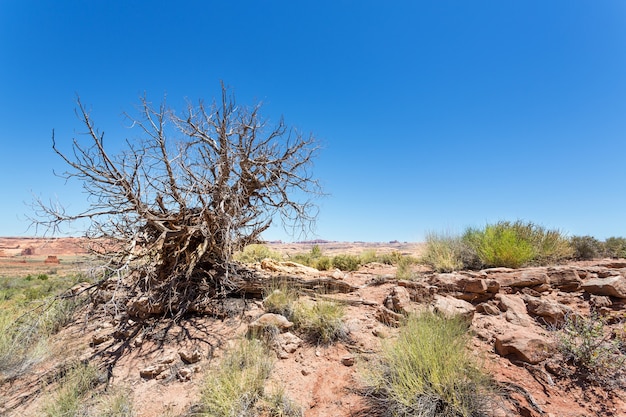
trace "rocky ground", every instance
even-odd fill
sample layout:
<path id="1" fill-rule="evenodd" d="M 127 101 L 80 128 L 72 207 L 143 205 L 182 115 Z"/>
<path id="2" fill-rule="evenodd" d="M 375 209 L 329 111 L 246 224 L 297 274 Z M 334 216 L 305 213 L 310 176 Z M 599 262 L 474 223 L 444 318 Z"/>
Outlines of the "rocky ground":
<path id="1" fill-rule="evenodd" d="M 353 273 L 327 272 L 317 274 L 306 269 L 287 267 L 290 274 L 305 280 L 322 277 L 346 284 L 352 291 L 324 294 L 347 305 L 346 322 L 350 332 L 347 340 L 328 346 L 318 346 L 302 340 L 286 326 L 275 345 L 276 362 L 268 385 L 284 387 L 285 393 L 302 407 L 306 417 L 362 415 L 368 404 L 357 392 L 362 366 L 377 355 L 383 343 L 393 340 L 403 315 L 425 309 L 464 316 L 470 325 L 472 352 L 500 385 L 502 397 L 494 405 L 493 416 L 544 416 L 565 417 L 626 415 L 626 393 L 619 388 L 607 389 L 592 385 L 565 362 L 556 349 L 554 331 L 569 317 L 597 313 L 607 320 L 607 338 L 626 338 L 626 260 L 599 260 L 563 265 L 512 270 L 503 268 L 437 275 L 423 266 L 415 266 L 415 280 L 396 280 L 394 266 L 370 264 Z M 48 387 L 49 376 L 69 361 L 80 359 L 98 363 L 108 374 L 109 384 L 129 390 L 138 416 L 181 416 L 198 400 L 201 384 L 225 352 L 265 313 L 262 300 L 229 300 L 230 316 L 189 318 L 176 325 L 152 322 L 149 334 L 129 325 L 125 332 L 113 316 L 78 315 L 75 322 L 53 337 L 49 357 L 22 377 L 0 386 L 0 414 L 10 416 L 37 416 Z M 420 245 L 393 243 L 375 245 L 378 251 L 396 250 L 408 254 L 418 254 Z M 307 246 L 275 244 L 275 248 L 306 252 Z M 286 272 L 269 272 L 282 269 L 265 265 L 262 272 L 269 275 Z M 344 244 L 333 244 L 338 252 L 349 252 Z M 16 249 L 2 241 L 6 251 Z"/>

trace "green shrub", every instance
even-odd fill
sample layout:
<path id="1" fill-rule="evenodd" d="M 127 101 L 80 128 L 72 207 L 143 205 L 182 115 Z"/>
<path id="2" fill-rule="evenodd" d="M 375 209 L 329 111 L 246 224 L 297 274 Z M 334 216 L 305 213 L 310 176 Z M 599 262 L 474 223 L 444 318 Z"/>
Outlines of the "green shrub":
<path id="1" fill-rule="evenodd" d="M 69 369 L 60 381 L 60 387 L 53 397 L 44 404 L 43 411 L 45 416 L 50 417 L 58 417 L 79 416 L 86 415 L 87 410 L 83 409 L 83 399 L 98 383 L 99 377 L 97 368 L 93 366 L 80 364 Z"/>
<path id="2" fill-rule="evenodd" d="M 361 261 L 359 257 L 354 255 L 344 255 L 338 255 L 332 258 L 332 266 L 342 271 L 357 271 L 361 264 Z"/>
<path id="3" fill-rule="evenodd" d="M 589 381 L 605 386 L 623 385 L 626 381 L 626 355 L 624 343 L 620 338 L 614 338 L 610 332 L 605 326 L 605 322 L 603 318 L 595 313 L 586 318 L 578 315 L 567 316 L 562 328 L 557 332 L 557 345 L 566 362 L 570 363 L 576 367 L 580 376 Z"/>
<path id="4" fill-rule="evenodd" d="M 464 240 L 475 252 L 483 265 L 489 267 L 503 267 L 518 268 L 527 264 L 536 256 L 535 251 L 531 243 L 523 238 L 515 229 L 510 227 L 508 223 L 502 222 L 494 225 L 488 225 L 482 230 L 478 230 L 472 229 L 468 230 L 464 236 Z"/>
<path id="5" fill-rule="evenodd" d="M 237 253 L 234 257 L 237 261 L 250 264 L 252 263 L 259 262 L 265 259 L 270 259 L 278 261 L 282 261 L 283 259 L 280 253 L 273 251 L 265 245 L 261 244 L 252 244 L 246 246 L 241 252 Z"/>
<path id="6" fill-rule="evenodd" d="M 601 257 L 604 253 L 604 247 L 603 243 L 591 236 L 574 236 L 570 238 L 570 242 L 573 252 L 572 258 L 579 260 L 589 260 Z"/>
<path id="7" fill-rule="evenodd" d="M 293 315 L 294 303 L 299 299 L 299 294 L 297 289 L 282 283 L 269 286 L 264 295 L 263 303 L 264 309 L 268 312 L 284 315 L 285 317 L 289 318 Z"/>
<path id="8" fill-rule="evenodd" d="M 273 364 L 267 349 L 261 341 L 254 339 L 243 339 L 235 349 L 227 354 L 218 368 L 208 374 L 205 380 L 201 396 L 201 415 L 214 417 L 253 416 L 257 414 L 255 409 L 258 401 L 263 397 L 265 383 L 270 374 Z"/>
<path id="9" fill-rule="evenodd" d="M 396 265 L 396 273 L 395 275 L 397 279 L 408 280 L 413 278 L 413 272 L 411 267 L 415 262 L 413 258 L 409 257 L 403 257 L 399 259 Z"/>
<path id="10" fill-rule="evenodd" d="M 613 258 L 626 258 L 626 238 L 620 237 L 611 237 L 606 239 L 604 243 L 605 251 L 605 256 Z"/>
<path id="11" fill-rule="evenodd" d="M 332 259 L 326 256 L 322 256 L 318 258 L 317 259 L 314 267 L 320 271 L 326 271 L 331 269 L 332 267 Z"/>
<path id="12" fill-rule="evenodd" d="M 466 345 L 469 339 L 466 323 L 459 319 L 447 319 L 431 313 L 425 313 L 418 316 L 411 316 L 402 329 L 396 342 L 384 345 L 381 361 L 371 363 L 365 377 L 368 388 L 368 399 L 372 401 L 375 414 L 383 416 L 477 416 L 486 414 L 488 404 L 487 395 L 490 389 L 490 380 L 474 362 Z"/>
<path id="13" fill-rule="evenodd" d="M 301 407 L 288 397 L 285 393 L 284 388 L 280 388 L 265 398 L 266 405 L 264 415 L 271 417 L 303 417 L 304 413 Z"/>
<path id="14" fill-rule="evenodd" d="M 425 252 L 421 261 L 431 266 L 436 272 L 450 272 L 461 269 L 465 266 L 463 262 L 461 249 L 462 241 L 457 237 L 445 234 L 428 233 L 426 237 L 426 247 Z"/>
<path id="15" fill-rule="evenodd" d="M 311 303 L 301 302 L 296 304 L 293 314 L 292 319 L 298 330 L 304 333 L 305 337 L 312 340 L 317 343 L 328 344 L 344 338 L 348 335 L 348 331 L 343 320 L 345 309 L 343 305 L 330 301 L 321 300 Z"/>

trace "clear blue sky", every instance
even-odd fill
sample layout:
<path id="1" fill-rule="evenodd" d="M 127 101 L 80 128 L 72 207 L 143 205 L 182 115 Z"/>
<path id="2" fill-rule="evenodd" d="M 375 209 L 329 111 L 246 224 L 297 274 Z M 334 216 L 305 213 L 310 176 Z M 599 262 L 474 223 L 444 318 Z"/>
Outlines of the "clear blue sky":
<path id="1" fill-rule="evenodd" d="M 523 219 L 575 235 L 626 236 L 626 4 L 623 0 L 427 1 L 236 1 L 51 1 L 1 0 L 0 7 L 0 235 L 31 235 L 26 218 L 33 195 L 59 200 L 75 210 L 85 205 L 79 184 L 66 184 L 51 173 L 64 167 L 51 150 L 51 132 L 54 127 L 58 141 L 69 141 L 82 129 L 74 114 L 75 94 L 79 94 L 113 149 L 130 134 L 123 128 L 122 111 L 132 111 L 143 92 L 156 103 L 167 93 L 168 103 L 177 107 L 187 98 L 212 100 L 219 92 L 220 79 L 233 88 L 239 102 L 249 104 L 263 100 L 265 116 L 275 121 L 283 114 L 287 123 L 317 136 L 325 147 L 315 163 L 315 172 L 329 196 L 320 201 L 320 214 L 314 239 L 376 241 L 420 241 L 428 231 L 461 232 L 464 228 L 502 220 Z M 265 238 L 292 240 L 277 227 Z"/>

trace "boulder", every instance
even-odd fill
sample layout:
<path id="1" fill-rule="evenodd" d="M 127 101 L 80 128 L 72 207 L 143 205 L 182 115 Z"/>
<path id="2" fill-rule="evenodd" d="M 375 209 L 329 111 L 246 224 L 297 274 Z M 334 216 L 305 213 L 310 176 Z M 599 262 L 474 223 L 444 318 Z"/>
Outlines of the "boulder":
<path id="1" fill-rule="evenodd" d="M 532 364 L 536 364 L 550 357 L 554 347 L 552 343 L 547 338 L 536 333 L 526 328 L 521 328 L 496 337 L 495 344 L 495 351 L 502 356 Z"/>
<path id="2" fill-rule="evenodd" d="M 415 308 L 411 304 L 411 298 L 409 292 L 405 287 L 400 286 L 396 286 L 391 289 L 389 294 L 385 300 L 385 306 L 390 309 L 397 313 L 404 314 L 415 312 Z"/>
<path id="3" fill-rule="evenodd" d="M 473 319 L 475 309 L 473 305 L 468 302 L 449 296 L 436 295 L 432 307 L 434 311 L 441 314 L 446 317 L 452 318 L 453 317 L 460 316 L 470 324 Z"/>
<path id="4" fill-rule="evenodd" d="M 294 323 L 290 322 L 287 318 L 281 315 L 272 313 L 265 313 L 253 322 L 249 324 L 248 331 L 251 334 L 259 334 L 265 329 L 270 327 L 275 328 L 282 332 L 287 330 L 293 327 Z"/>
<path id="5" fill-rule="evenodd" d="M 582 280 L 577 272 L 578 271 L 572 268 L 549 268 L 547 272 L 550 285 L 553 287 L 565 292 L 572 292 L 577 291 L 581 288 Z"/>
<path id="6" fill-rule="evenodd" d="M 495 298 L 498 302 L 499 309 L 505 313 L 505 319 L 510 323 L 521 326 L 528 326 L 532 324 L 532 320 L 528 313 L 525 302 L 520 296 L 501 294 L 497 294 Z"/>
<path id="7" fill-rule="evenodd" d="M 303 343 L 302 339 L 295 335 L 289 332 L 285 332 L 276 336 L 277 337 L 273 340 L 272 347 L 276 354 L 279 359 L 287 359 L 291 353 L 294 353 Z"/>
<path id="8" fill-rule="evenodd" d="M 440 289 L 448 291 L 456 291 L 460 292 L 482 294 L 487 292 L 488 285 L 484 279 L 465 276 L 461 274 L 451 273 L 444 274 L 437 274 L 433 280 L 433 284 L 438 286 Z"/>
<path id="9" fill-rule="evenodd" d="M 527 310 L 531 314 L 539 317 L 546 323 L 552 325 L 559 325 L 563 323 L 567 315 L 571 314 L 573 310 L 569 307 L 558 302 L 530 296 L 525 296 L 524 301 L 526 302 Z"/>
<path id="10" fill-rule="evenodd" d="M 202 353 L 200 349 L 196 348 L 190 350 L 188 349 L 182 349 L 178 351 L 178 353 L 182 361 L 187 364 L 193 364 L 199 362 L 202 358 Z"/>
<path id="11" fill-rule="evenodd" d="M 490 272 L 489 277 L 497 281 L 502 287 L 512 287 L 516 288 L 531 287 L 537 286 L 548 282 L 548 277 L 545 268 L 531 268 L 529 269 L 513 270 Z"/>
<path id="12" fill-rule="evenodd" d="M 600 278 L 588 280 L 582 284 L 582 289 L 589 294 L 603 296 L 610 296 L 623 299 L 626 298 L 626 279 L 621 276 L 613 276 L 605 278 Z"/>

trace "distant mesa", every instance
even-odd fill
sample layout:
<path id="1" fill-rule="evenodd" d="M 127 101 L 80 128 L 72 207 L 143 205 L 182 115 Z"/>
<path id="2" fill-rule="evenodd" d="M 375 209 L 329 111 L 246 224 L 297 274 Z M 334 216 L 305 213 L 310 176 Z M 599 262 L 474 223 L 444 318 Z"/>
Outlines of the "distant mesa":
<path id="1" fill-rule="evenodd" d="M 22 250 L 20 254 L 23 256 L 31 256 L 35 254 L 35 249 L 31 247 L 27 247 Z"/>
<path id="2" fill-rule="evenodd" d="M 51 255 L 49 255 L 44 262 L 46 264 L 60 264 L 60 261 L 57 256 Z"/>

